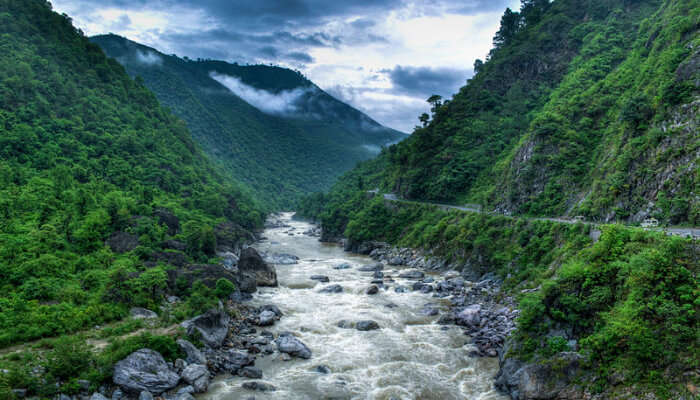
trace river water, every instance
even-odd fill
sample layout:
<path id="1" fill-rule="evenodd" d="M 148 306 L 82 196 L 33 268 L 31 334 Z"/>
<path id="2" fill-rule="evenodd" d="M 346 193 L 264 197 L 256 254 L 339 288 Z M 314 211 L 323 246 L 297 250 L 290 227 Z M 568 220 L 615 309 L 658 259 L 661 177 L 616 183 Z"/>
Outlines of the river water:
<path id="1" fill-rule="evenodd" d="M 273 385 L 278 389 L 273 392 L 251 392 L 240 387 L 248 379 L 240 377 L 219 377 L 205 394 L 198 398 L 202 400 L 271 399 L 375 399 L 379 400 L 402 399 L 442 400 L 461 399 L 504 400 L 508 399 L 493 388 L 493 378 L 498 369 L 497 359 L 467 357 L 472 347 L 459 327 L 436 324 L 438 316 L 427 316 L 422 312 L 428 303 L 444 312 L 448 304 L 420 292 L 397 293 L 392 289 L 399 283 L 410 287 L 412 282 L 396 278 L 395 267 L 385 267 L 384 274 L 394 276 L 397 282 L 388 284 L 389 290 L 380 290 L 379 294 L 371 296 L 364 293 L 372 278 L 372 272 L 358 272 L 357 267 L 375 262 L 368 257 L 347 253 L 337 245 L 320 243 L 317 238 L 302 234 L 313 226 L 307 223 L 291 220 L 292 213 L 284 213 L 281 219 L 292 227 L 267 229 L 264 234 L 267 239 L 255 245 L 259 251 L 294 254 L 300 258 L 298 265 L 277 265 L 279 288 L 260 288 L 252 301 L 253 305 L 276 304 L 285 315 L 275 325 L 266 329 L 276 334 L 289 330 L 309 347 L 314 355 L 308 360 L 294 358 L 289 361 L 281 361 L 276 354 L 258 358 L 255 363 L 264 373 L 262 381 Z M 380 325 L 380 330 L 366 331 L 338 328 L 339 320 L 374 320 Z M 339 283 L 344 289 L 343 293 L 331 294 L 318 292 L 323 286 Z M 313 274 L 328 275 L 331 283 L 321 283 L 308 279 Z M 314 371 L 319 364 L 327 366 L 331 373 L 325 374 Z M 347 262 L 352 268 L 339 270 L 332 267 Z"/>

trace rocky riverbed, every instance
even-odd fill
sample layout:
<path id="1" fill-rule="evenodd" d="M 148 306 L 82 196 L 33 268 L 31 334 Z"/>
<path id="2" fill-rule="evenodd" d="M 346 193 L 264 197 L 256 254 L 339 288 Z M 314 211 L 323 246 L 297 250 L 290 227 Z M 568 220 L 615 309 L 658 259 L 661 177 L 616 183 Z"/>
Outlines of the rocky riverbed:
<path id="1" fill-rule="evenodd" d="M 319 242 L 320 231 L 311 224 L 292 220 L 289 213 L 269 220 L 262 241 L 224 260 L 233 272 L 242 265 L 246 266 L 245 276 L 237 279 L 245 286 L 246 279 L 256 281 L 257 291 L 252 296 L 237 292 L 227 304 L 180 324 L 192 341 L 182 339 L 177 342 L 187 357 L 168 364 L 158 353 L 143 349 L 120 361 L 115 368 L 115 387 L 103 389 L 90 400 L 148 399 L 159 396 L 165 400 L 306 399 L 508 399 L 494 388 L 494 379 L 499 370 L 498 354 L 513 326 L 517 312 L 508 298 L 500 295 L 498 280 L 488 276 L 476 280 L 450 269 L 449 265 L 410 249 L 396 249 L 379 243 L 365 244 L 361 254 L 345 252 L 342 246 Z"/>

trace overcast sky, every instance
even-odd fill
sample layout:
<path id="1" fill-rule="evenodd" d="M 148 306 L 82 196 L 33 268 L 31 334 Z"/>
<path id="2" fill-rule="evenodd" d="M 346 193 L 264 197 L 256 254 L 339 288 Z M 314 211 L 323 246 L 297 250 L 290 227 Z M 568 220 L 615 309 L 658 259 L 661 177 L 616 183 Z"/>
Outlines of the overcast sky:
<path id="1" fill-rule="evenodd" d="M 271 63 L 299 70 L 324 90 L 359 109 L 383 124 L 409 133 L 418 122 L 417 116 L 428 109 L 425 99 L 434 93 L 449 97 L 459 89 L 473 73 L 472 68 L 475 59 L 486 57 L 505 7 L 518 8 L 520 0 L 173 0 L 52 0 L 55 11 L 67 13 L 87 35 L 115 33 L 170 54 L 195 58 L 209 58 L 242 63 Z"/>

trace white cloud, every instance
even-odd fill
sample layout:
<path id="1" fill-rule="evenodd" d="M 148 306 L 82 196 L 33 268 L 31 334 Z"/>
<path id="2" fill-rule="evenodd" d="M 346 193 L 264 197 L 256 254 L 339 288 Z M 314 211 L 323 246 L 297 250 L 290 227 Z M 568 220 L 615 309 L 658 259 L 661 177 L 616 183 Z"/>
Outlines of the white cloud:
<path id="1" fill-rule="evenodd" d="M 298 88 L 291 90 L 286 90 L 275 94 L 267 91 L 255 88 L 245 84 L 238 78 L 214 72 L 210 72 L 210 76 L 226 87 L 238 96 L 253 106 L 266 113 L 273 114 L 295 114 L 298 110 L 297 103 L 311 88 Z"/>
<path id="2" fill-rule="evenodd" d="M 161 57 L 155 53 L 150 51 L 143 51 L 137 50 L 136 55 L 136 60 L 142 64 L 151 65 L 161 65 L 163 61 Z"/>

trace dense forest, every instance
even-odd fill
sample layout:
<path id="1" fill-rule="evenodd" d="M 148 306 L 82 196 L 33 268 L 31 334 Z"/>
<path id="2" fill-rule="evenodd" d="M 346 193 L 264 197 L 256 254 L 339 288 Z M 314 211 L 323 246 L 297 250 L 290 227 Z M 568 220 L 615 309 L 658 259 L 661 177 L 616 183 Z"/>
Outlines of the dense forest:
<path id="1" fill-rule="evenodd" d="M 403 139 L 404 134 L 382 126 L 357 110 L 337 100 L 323 91 L 298 72 L 279 67 L 263 65 L 241 65 L 209 60 L 190 60 L 160 53 L 156 50 L 115 35 L 104 35 L 90 38 L 124 66 L 129 74 L 142 80 L 173 113 L 185 120 L 194 138 L 209 155 L 237 179 L 248 184 L 260 201 L 272 208 L 291 208 L 302 195 L 327 189 L 339 176 L 360 161 L 376 155 L 380 148 Z M 247 86 L 245 90 L 272 103 L 285 102 L 272 110 L 260 110 L 266 104 L 250 104 L 226 87 L 216 76 L 235 79 Z"/>
<path id="2" fill-rule="evenodd" d="M 486 62 L 476 61 L 476 75 L 451 99 L 431 98 L 432 115 L 426 115 L 409 140 L 389 148 L 380 156 L 381 174 L 373 181 L 364 182 L 409 199 L 476 203 L 500 213 L 547 216 L 583 215 L 587 220 L 638 222 L 651 216 L 669 224 L 700 225 L 700 173 L 696 162 L 700 140 L 697 129 L 698 109 L 697 101 L 700 57 L 698 27 L 699 10 L 697 1 L 526 1 L 520 12 L 506 11 Z"/>
<path id="3" fill-rule="evenodd" d="M 546 363 L 560 352 L 576 350 L 586 359 L 583 387 L 610 397 L 653 392 L 662 398 L 676 398 L 698 383 L 691 371 L 698 368 L 698 332 L 700 328 L 699 251 L 694 241 L 620 225 L 603 225 L 601 238 L 590 235 L 591 225 L 539 221 L 528 217 L 584 216 L 588 221 L 636 223 L 653 216 L 665 224 L 700 226 L 700 185 L 698 112 L 700 81 L 700 3 L 696 0 L 591 1 L 585 0 L 524 0 L 520 12 L 506 10 L 487 61 L 476 61 L 474 77 L 450 100 L 431 96 L 432 114 L 422 116 L 412 136 L 342 176 L 331 191 L 306 197 L 298 213 L 321 222 L 325 240 L 385 241 L 398 246 L 419 248 L 482 273 L 493 273 L 503 281 L 504 288 L 519 300 L 521 312 L 516 333 L 506 358 L 526 362 Z M 424 203 L 431 202 L 482 204 L 486 213 L 446 212 Z M 394 193 L 416 203 L 386 201 L 381 193 Z"/>
<path id="4" fill-rule="evenodd" d="M 206 159 L 183 122 L 164 109 L 150 91 L 127 75 L 124 68 L 74 28 L 69 18 L 53 12 L 49 3 L 42 0 L 0 0 L 0 217 L 0 347 L 73 333 L 123 319 L 134 305 L 155 308 L 164 300 L 169 270 L 176 264 L 214 260 L 222 237 L 231 245 L 248 241 L 253 230 L 262 226 L 265 210 L 254 201 L 243 184 L 236 183 Z M 41 350 L 1 361 L 0 398 L 8 398 L 8 387 L 21 387 L 49 399 L 58 389 L 54 382 L 62 379 L 69 389 L 81 378 L 97 383 L 109 377 L 113 361 L 150 341 L 159 349 L 175 344 L 155 337 L 136 337 L 125 343 L 115 343 L 99 359 L 69 336 Z M 197 285 L 178 294 L 185 299 L 172 318 L 181 319 L 217 303 L 217 293 Z M 49 374 L 42 377 L 30 371 L 40 367 Z M 232 285 L 222 282 L 224 297 Z"/>

